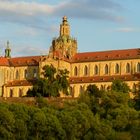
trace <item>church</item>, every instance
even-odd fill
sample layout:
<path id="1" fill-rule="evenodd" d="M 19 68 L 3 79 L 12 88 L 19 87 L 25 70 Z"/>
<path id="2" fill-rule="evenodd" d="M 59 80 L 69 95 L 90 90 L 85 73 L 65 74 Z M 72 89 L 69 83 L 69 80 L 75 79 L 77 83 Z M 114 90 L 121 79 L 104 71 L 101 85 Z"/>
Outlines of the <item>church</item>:
<path id="1" fill-rule="evenodd" d="M 93 84 L 97 85 L 98 88 L 104 90 L 109 90 L 113 80 L 117 79 L 121 79 L 127 83 L 131 90 L 131 96 L 133 96 L 138 88 L 139 78 L 138 74 L 140 73 L 140 48 L 135 49 L 117 50 L 106 51 L 96 52 L 88 52 L 78 53 L 77 50 L 78 49 L 77 44 L 77 39 L 70 37 L 70 26 L 66 16 L 64 16 L 60 25 L 60 32 L 58 38 L 53 38 L 51 46 L 48 55 L 37 56 L 15 57 L 11 57 L 11 51 L 10 46 L 8 41 L 5 51 L 5 56 L 0 56 L 0 97 L 20 97 L 25 96 L 28 90 L 32 88 L 34 79 L 39 78 L 42 72 L 42 68 L 46 65 L 53 65 L 57 69 L 67 69 L 70 73 L 69 72 L 70 92 L 70 97 L 78 97 L 81 92 L 85 90 L 88 85 Z"/>

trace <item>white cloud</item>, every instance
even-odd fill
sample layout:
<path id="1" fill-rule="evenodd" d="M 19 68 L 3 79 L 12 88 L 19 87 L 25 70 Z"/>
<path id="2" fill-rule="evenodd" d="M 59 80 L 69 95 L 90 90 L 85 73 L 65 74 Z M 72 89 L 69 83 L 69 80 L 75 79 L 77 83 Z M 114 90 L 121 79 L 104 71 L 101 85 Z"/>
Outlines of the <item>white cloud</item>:
<path id="1" fill-rule="evenodd" d="M 0 3 L 0 21 L 7 22 L 15 22 L 24 24 L 29 25 L 29 24 L 32 25 L 36 24 L 38 22 L 46 23 L 47 18 L 51 16 L 52 17 L 61 16 L 66 15 L 71 17 L 82 18 L 96 19 L 112 21 L 119 22 L 122 17 L 116 15 L 118 11 L 122 8 L 118 3 L 113 2 L 113 0 L 75 0 L 77 1 L 72 0 L 68 0 L 64 2 L 62 1 L 58 4 L 54 5 L 50 5 L 46 3 L 40 3 L 36 0 L 34 3 L 34 1 L 30 1 L 8 0 L 1 0 Z"/>
<path id="2" fill-rule="evenodd" d="M 131 27 L 121 27 L 123 28 L 118 28 L 113 31 L 119 32 L 123 32 L 125 33 L 132 32 L 140 32 L 140 29 Z"/>
<path id="3" fill-rule="evenodd" d="M 43 48 L 35 46 L 27 45 L 29 46 L 25 46 L 21 45 L 23 46 L 18 47 L 20 46 L 14 46 L 14 48 L 12 48 L 12 56 L 28 56 L 43 55 L 47 55 L 48 53 L 48 49 Z"/>

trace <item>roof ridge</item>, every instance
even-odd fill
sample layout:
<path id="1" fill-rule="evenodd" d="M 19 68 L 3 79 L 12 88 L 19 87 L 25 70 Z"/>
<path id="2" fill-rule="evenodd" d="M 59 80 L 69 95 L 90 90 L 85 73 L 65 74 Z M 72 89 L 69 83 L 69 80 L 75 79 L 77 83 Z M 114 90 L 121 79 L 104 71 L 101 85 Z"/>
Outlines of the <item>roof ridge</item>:
<path id="1" fill-rule="evenodd" d="M 97 53 L 106 52 L 110 52 L 114 51 L 112 52 L 117 51 L 124 51 L 135 50 L 139 50 L 140 48 L 132 48 L 134 49 L 130 48 L 128 49 L 124 49 L 118 50 L 114 49 L 116 50 L 111 50 L 99 51 L 86 52 L 80 52 L 76 54 L 80 54 L 91 53 Z"/>

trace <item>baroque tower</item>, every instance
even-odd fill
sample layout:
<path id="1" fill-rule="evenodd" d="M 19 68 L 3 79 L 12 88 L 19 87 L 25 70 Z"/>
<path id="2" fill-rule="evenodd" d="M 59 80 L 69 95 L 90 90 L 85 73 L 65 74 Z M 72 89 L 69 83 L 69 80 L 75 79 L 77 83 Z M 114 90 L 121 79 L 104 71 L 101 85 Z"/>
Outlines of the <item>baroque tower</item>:
<path id="1" fill-rule="evenodd" d="M 64 16 L 62 20 L 62 23 L 60 25 L 60 33 L 58 38 L 54 38 L 52 42 L 52 44 L 50 48 L 49 57 L 52 57 L 56 59 L 71 59 L 77 52 L 77 40 L 71 37 L 70 34 L 70 27 L 66 16 Z"/>

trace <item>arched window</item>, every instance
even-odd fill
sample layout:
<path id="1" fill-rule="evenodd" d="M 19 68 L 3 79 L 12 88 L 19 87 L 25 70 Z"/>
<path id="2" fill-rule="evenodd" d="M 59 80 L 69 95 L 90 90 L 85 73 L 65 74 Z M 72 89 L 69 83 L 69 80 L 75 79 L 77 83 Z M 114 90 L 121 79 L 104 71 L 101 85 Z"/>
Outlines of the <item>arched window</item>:
<path id="1" fill-rule="evenodd" d="M 88 68 L 89 67 L 85 66 L 84 71 L 84 76 L 87 76 L 88 74 Z"/>
<path id="2" fill-rule="evenodd" d="M 76 66 L 74 69 L 74 76 L 77 76 L 78 74 L 78 70 Z"/>
<path id="3" fill-rule="evenodd" d="M 13 97 L 13 89 L 10 89 L 10 97 Z"/>
<path id="4" fill-rule="evenodd" d="M 80 86 L 79 93 L 79 95 L 84 92 L 84 87 L 82 86 Z"/>
<path id="5" fill-rule="evenodd" d="M 75 86 L 71 87 L 70 85 L 70 89 L 69 87 L 71 97 L 74 97 L 75 90 Z"/>
<path id="6" fill-rule="evenodd" d="M 95 65 L 94 70 L 94 75 L 98 75 L 99 71 L 98 67 L 99 66 Z"/>
<path id="7" fill-rule="evenodd" d="M 140 72 L 140 63 L 138 63 L 137 66 L 137 72 Z"/>
<path id="8" fill-rule="evenodd" d="M 107 63 L 105 66 L 105 74 L 108 74 L 109 73 L 109 69 Z"/>
<path id="9" fill-rule="evenodd" d="M 132 91 L 135 95 L 137 92 L 137 87 L 135 83 L 134 82 Z"/>
<path id="10" fill-rule="evenodd" d="M 73 87 L 70 86 L 69 91 L 70 89 L 70 95 L 73 96 Z"/>
<path id="11" fill-rule="evenodd" d="M 102 85 L 101 84 L 100 90 L 104 90 L 104 86 Z"/>
<path id="12" fill-rule="evenodd" d="M 28 77 L 28 73 L 26 69 L 24 72 L 24 77 L 27 78 Z"/>
<path id="13" fill-rule="evenodd" d="M 126 68 L 126 73 L 130 73 L 130 65 L 131 64 L 127 63 Z"/>
<path id="14" fill-rule="evenodd" d="M 23 89 L 19 89 L 19 97 L 22 97 L 23 95 Z"/>
<path id="15" fill-rule="evenodd" d="M 19 73 L 17 69 L 16 74 L 16 79 L 19 79 Z"/>
<path id="16" fill-rule="evenodd" d="M 37 70 L 35 69 L 33 69 L 33 77 L 36 78 L 37 76 Z"/>
<path id="17" fill-rule="evenodd" d="M 119 64 L 116 64 L 115 69 L 115 73 L 118 74 L 120 70 Z"/>

